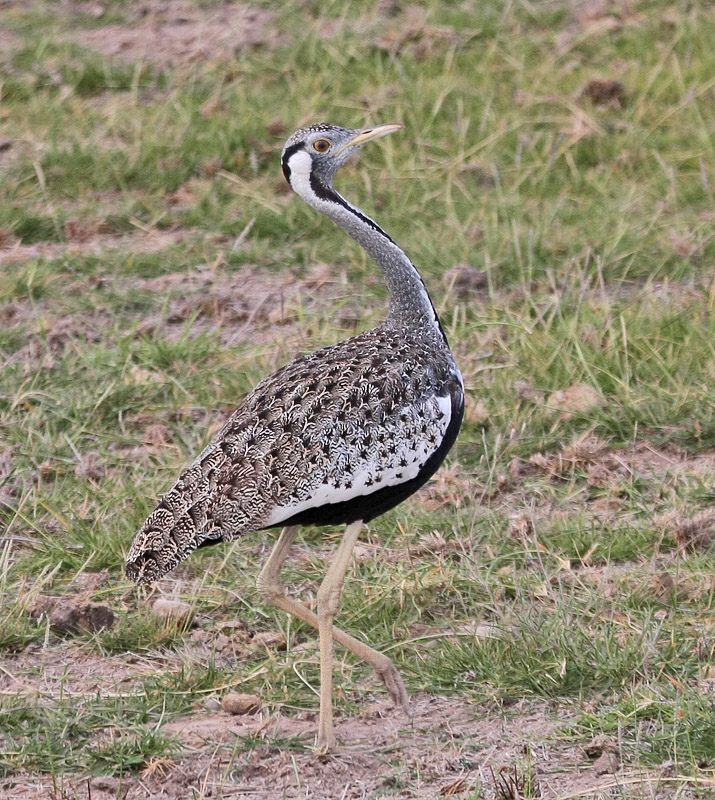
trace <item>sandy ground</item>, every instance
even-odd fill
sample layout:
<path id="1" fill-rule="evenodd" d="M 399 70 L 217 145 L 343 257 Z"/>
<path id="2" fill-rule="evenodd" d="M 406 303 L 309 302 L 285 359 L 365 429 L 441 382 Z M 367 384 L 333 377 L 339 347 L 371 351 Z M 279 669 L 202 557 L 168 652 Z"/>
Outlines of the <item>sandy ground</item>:
<path id="1" fill-rule="evenodd" d="M 337 735 L 342 744 L 330 757 L 319 757 L 310 750 L 316 723 L 313 714 L 262 713 L 238 718 L 222 712 L 192 714 L 169 724 L 163 730 L 177 736 L 187 750 L 185 756 L 174 762 L 150 763 L 140 776 L 127 778 L 58 778 L 54 786 L 49 776 L 18 776 L 0 783 L 3 798 L 79 798 L 91 800 L 154 798 L 251 798 L 267 800 L 309 798 L 320 800 L 378 797 L 421 798 L 464 796 L 481 785 L 489 796 L 497 796 L 498 784 L 518 786 L 529 766 L 536 791 L 544 798 L 610 796 L 614 788 L 649 787 L 649 797 L 658 796 L 656 785 L 668 779 L 648 772 L 610 774 L 608 766 L 589 758 L 580 748 L 573 747 L 558 731 L 571 721 L 562 711 L 556 717 L 550 709 L 522 704 L 503 713 L 467 704 L 457 698 L 423 695 L 412 698 L 413 720 L 382 702 L 369 706 L 358 717 L 337 719 Z M 241 737 L 251 737 L 252 748 L 240 753 Z"/>

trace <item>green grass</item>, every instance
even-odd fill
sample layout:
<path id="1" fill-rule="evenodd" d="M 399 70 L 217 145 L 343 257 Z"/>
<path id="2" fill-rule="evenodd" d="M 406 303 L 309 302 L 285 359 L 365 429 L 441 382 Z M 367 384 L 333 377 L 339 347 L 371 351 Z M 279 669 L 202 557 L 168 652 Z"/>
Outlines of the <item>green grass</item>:
<path id="1" fill-rule="evenodd" d="M 147 707 L 146 698 L 137 698 L 140 702 L 105 698 L 98 695 L 84 698 L 78 702 L 76 698 L 61 699 L 50 704 L 41 703 L 29 703 L 25 700 L 10 700 L 0 713 L 6 747 L 0 761 L 4 775 L 19 769 L 41 772 L 87 771 L 110 775 L 121 774 L 138 769 L 155 754 L 167 755 L 177 750 L 176 742 L 152 730 L 146 723 L 162 709 Z M 107 720 L 111 720 L 115 730 L 107 731 Z"/>
<path id="2" fill-rule="evenodd" d="M 420 266 L 465 375 L 470 403 L 464 430 L 436 487 L 373 523 L 345 591 L 340 624 L 392 655 L 413 691 L 440 691 L 506 713 L 524 698 L 555 716 L 568 708 L 573 743 L 617 732 L 623 764 L 638 770 L 672 760 L 675 775 L 699 781 L 713 766 L 712 654 L 715 552 L 706 535 L 693 553 L 682 552 L 673 515 L 688 519 L 712 506 L 715 354 L 714 78 L 715 16 L 708 3 L 635 0 L 588 24 L 569 2 L 424 2 L 424 25 L 348 0 L 312 4 L 289 0 L 269 25 L 279 43 L 196 60 L 114 61 L 86 44 L 82 31 L 141 24 L 128 3 L 108 3 L 99 17 L 47 2 L 40 11 L 16 5 L 0 12 L 0 24 L 13 37 L 0 58 L 0 139 L 12 142 L 0 164 L 0 523 L 6 532 L 0 556 L 0 651 L 8 673 L 37 679 L 31 653 L 69 646 L 98 657 L 158 659 L 161 676 L 135 679 L 122 697 L 101 691 L 67 699 L 58 686 L 41 697 L 2 695 L 0 771 L 124 775 L 158 758 L 184 757 L 161 725 L 234 684 L 260 694 L 271 708 L 315 709 L 318 672 L 311 630 L 263 606 L 254 585 L 266 535 L 193 555 L 164 587 L 195 605 L 209 643 L 238 614 L 252 632 L 283 631 L 286 652 L 264 648 L 199 664 L 191 633 L 151 619 L 145 595 L 124 581 L 121 565 L 133 535 L 159 496 L 254 383 L 297 353 L 341 338 L 382 319 L 387 295 L 373 265 L 350 240 L 285 191 L 277 159 L 286 135 L 305 122 L 326 119 L 351 126 L 400 120 L 406 130 L 372 148 L 340 175 L 340 190 L 375 216 Z M 38 594 L 75 595 L 78 576 L 107 569 L 110 578 L 92 597 L 113 607 L 121 620 L 113 630 L 62 637 L 30 613 Z M 306 559 L 289 562 L 284 581 L 313 598 L 334 538 L 305 529 Z M 338 711 L 357 715 L 374 683 L 366 667 L 340 654 Z M 584 381 L 604 401 L 597 407 L 564 415 L 553 407 L 552 393 Z M 446 291 L 443 275 L 460 262 L 484 271 L 486 287 L 465 296 Z M 598 104 L 582 93 L 587 80 L 621 80 L 620 101 Z M 588 436 L 601 442 L 593 458 L 572 455 Z M 275 747 L 299 752 L 306 742 L 277 737 Z M 486 638 L 469 632 L 474 623 L 492 626 Z M 261 746 L 244 736 L 236 754 Z"/>

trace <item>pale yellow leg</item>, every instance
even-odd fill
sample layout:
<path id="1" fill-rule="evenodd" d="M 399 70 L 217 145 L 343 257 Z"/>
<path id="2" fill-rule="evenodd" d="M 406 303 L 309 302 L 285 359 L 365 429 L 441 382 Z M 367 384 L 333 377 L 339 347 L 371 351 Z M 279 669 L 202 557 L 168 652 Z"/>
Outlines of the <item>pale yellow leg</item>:
<path id="1" fill-rule="evenodd" d="M 286 596 L 279 574 L 298 531 L 298 526 L 290 526 L 283 529 L 277 542 L 258 578 L 257 584 L 259 591 L 268 603 L 302 620 L 320 631 L 319 616 L 300 603 Z M 409 701 L 404 683 L 391 659 L 350 635 L 336 627 L 332 627 L 332 638 L 351 652 L 372 666 L 385 685 L 391 698 L 396 705 L 401 705 L 406 714 L 410 715 Z M 355 523 L 357 531 L 352 538 L 340 581 L 340 589 L 361 524 Z M 324 668 L 321 647 L 321 710 L 324 682 L 323 678 Z M 332 646 L 331 653 L 330 684 L 332 684 Z M 335 566 L 335 562 L 326 576 L 326 582 Z M 335 557 L 337 562 L 343 543 Z"/>
<path id="2" fill-rule="evenodd" d="M 332 701 L 333 635 L 333 622 L 339 608 L 346 571 L 363 523 L 358 520 L 347 527 L 331 565 L 317 593 L 317 612 L 320 643 L 320 663 L 321 681 L 319 727 L 316 742 L 316 749 L 320 752 L 327 752 L 336 746 L 333 724 Z"/>

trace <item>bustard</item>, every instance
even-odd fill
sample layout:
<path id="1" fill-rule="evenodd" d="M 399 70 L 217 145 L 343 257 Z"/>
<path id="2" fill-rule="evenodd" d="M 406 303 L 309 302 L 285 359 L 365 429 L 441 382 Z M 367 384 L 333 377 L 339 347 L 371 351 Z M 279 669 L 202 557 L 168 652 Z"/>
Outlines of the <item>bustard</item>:
<path id="1" fill-rule="evenodd" d="M 320 710 L 316 749 L 325 753 L 335 746 L 332 707 L 333 639 L 370 664 L 383 681 L 392 700 L 410 714 L 405 684 L 389 658 L 333 625 L 349 561 L 362 525 L 400 503 L 426 482 L 442 462 L 457 436 L 464 410 L 464 383 L 422 278 L 406 254 L 377 223 L 342 197 L 332 186 L 335 174 L 362 145 L 402 128 L 398 123 L 357 130 L 319 123 L 296 131 L 287 141 L 282 152 L 282 169 L 288 183 L 303 200 L 338 224 L 365 249 L 383 271 L 389 291 L 389 313 L 386 322 L 346 340 L 293 360 L 257 385 L 146 520 L 131 546 L 126 565 L 127 576 L 143 584 L 164 576 L 198 547 L 231 540 L 249 531 L 282 526 L 282 531 L 258 578 L 258 589 L 266 601 L 318 629 L 320 644 Z M 348 525 L 317 595 L 317 613 L 285 594 L 279 575 L 300 525 Z"/>

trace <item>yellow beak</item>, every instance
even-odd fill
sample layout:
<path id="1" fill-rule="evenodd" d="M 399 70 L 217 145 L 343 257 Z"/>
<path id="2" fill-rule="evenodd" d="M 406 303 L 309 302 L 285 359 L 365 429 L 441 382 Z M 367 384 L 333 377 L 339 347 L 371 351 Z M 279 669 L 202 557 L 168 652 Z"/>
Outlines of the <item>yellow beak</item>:
<path id="1" fill-rule="evenodd" d="M 368 142 L 381 138 L 394 132 L 402 129 L 404 126 L 398 123 L 389 123 L 380 125 L 362 130 L 352 139 L 344 145 L 335 155 L 339 155 L 349 148 L 362 146 Z"/>

